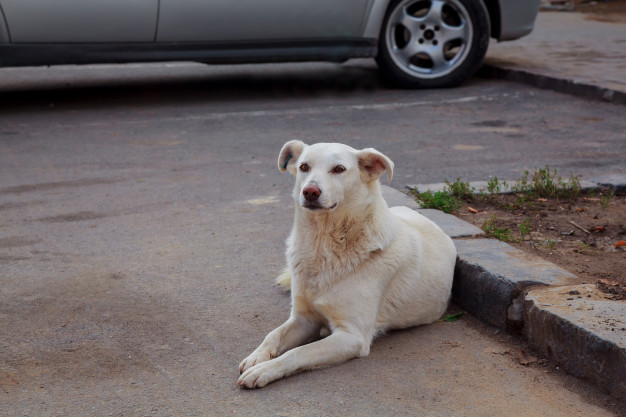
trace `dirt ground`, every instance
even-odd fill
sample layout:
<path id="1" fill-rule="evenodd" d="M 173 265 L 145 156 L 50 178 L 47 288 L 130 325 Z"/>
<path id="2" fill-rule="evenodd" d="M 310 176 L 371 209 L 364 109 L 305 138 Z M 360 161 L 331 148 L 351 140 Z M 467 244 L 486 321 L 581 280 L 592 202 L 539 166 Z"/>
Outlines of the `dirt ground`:
<path id="1" fill-rule="evenodd" d="M 605 22 L 622 23 L 626 23 L 626 0 L 542 0 L 542 10 L 546 11 L 551 10 L 560 11 L 558 10 L 573 11 L 585 14 L 587 19 Z"/>
<path id="2" fill-rule="evenodd" d="M 626 224 L 626 193 L 613 194 L 607 190 L 584 193 L 576 199 L 571 201 L 514 195 L 503 195 L 479 197 L 469 201 L 464 201 L 463 207 L 454 214 L 480 228 L 487 224 L 509 243 L 518 248 L 538 255 L 578 276 L 578 283 L 597 283 L 599 279 L 609 283 L 618 282 L 618 287 L 626 287 Z"/>
<path id="3" fill-rule="evenodd" d="M 574 11 L 586 14 L 588 19 L 607 22 L 622 23 L 626 23 L 626 0 L 607 0 L 603 1 L 587 0 L 572 0 Z"/>

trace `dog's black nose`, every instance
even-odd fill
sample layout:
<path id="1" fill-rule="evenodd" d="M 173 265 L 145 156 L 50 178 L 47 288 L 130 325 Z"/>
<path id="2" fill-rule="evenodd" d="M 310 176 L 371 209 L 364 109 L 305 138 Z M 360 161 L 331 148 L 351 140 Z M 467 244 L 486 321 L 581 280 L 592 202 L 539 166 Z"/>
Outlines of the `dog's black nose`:
<path id="1" fill-rule="evenodd" d="M 318 199 L 322 192 L 318 187 L 313 185 L 308 185 L 310 186 L 305 187 L 302 192 L 304 197 L 307 201 L 315 201 Z"/>

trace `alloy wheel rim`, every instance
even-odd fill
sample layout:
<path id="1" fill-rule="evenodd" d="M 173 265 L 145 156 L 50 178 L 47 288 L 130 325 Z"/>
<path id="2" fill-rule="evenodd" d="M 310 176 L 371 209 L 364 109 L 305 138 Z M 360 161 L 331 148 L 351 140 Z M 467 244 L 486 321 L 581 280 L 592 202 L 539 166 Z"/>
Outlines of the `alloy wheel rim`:
<path id="1" fill-rule="evenodd" d="M 424 78 L 435 78 L 447 75 L 463 63 L 471 48 L 473 36 L 473 27 L 466 8 L 457 0 L 407 0 L 400 3 L 394 10 L 390 16 L 385 35 L 385 40 L 392 59 L 399 69 L 413 77 Z"/>

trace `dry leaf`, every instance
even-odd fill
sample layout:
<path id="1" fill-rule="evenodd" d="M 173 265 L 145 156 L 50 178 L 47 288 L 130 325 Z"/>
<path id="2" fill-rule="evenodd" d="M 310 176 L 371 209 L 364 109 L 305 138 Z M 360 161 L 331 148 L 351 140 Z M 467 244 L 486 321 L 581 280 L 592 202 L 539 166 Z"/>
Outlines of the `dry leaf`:
<path id="1" fill-rule="evenodd" d="M 574 211 L 579 212 L 583 212 L 586 210 L 583 208 L 578 208 Z"/>
<path id="2" fill-rule="evenodd" d="M 471 207 L 468 207 L 468 212 L 475 214 L 479 213 L 478 212 L 477 210 Z"/>
<path id="3" fill-rule="evenodd" d="M 600 233 L 598 232 L 603 232 L 607 229 L 605 227 L 601 226 L 596 226 L 594 229 L 594 231 Z"/>
<path id="4" fill-rule="evenodd" d="M 518 361 L 521 365 L 528 366 L 536 362 L 537 362 L 538 358 L 536 356 L 529 354 L 523 350 L 522 350 L 518 353 L 517 357 Z"/>
<path id="5" fill-rule="evenodd" d="M 615 281 L 610 281 L 606 279 L 598 279 L 596 284 L 600 287 L 614 287 L 619 285 L 619 282 Z"/>
<path id="6" fill-rule="evenodd" d="M 544 198 L 538 198 L 537 200 L 541 202 L 548 202 L 548 199 Z"/>
<path id="7" fill-rule="evenodd" d="M 622 246 L 626 246 L 626 242 L 622 240 L 618 241 L 618 242 L 614 244 L 614 247 L 617 248 Z"/>

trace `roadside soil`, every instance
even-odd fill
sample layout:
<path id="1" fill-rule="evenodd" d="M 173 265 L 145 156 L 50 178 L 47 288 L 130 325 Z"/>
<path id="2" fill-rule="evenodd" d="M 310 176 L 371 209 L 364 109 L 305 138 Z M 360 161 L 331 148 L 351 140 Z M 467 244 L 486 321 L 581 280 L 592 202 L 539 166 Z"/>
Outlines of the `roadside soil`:
<path id="1" fill-rule="evenodd" d="M 583 193 L 575 200 L 546 199 L 524 195 L 497 195 L 479 196 L 464 202 L 462 207 L 454 214 L 466 221 L 482 229 L 486 222 L 506 237 L 507 229 L 510 237 L 502 239 L 513 246 L 541 257 L 576 275 L 579 279 L 572 284 L 590 283 L 597 284 L 599 280 L 603 280 L 599 285 L 608 285 L 608 291 L 618 292 L 617 299 L 625 298 L 623 292 L 626 288 L 626 193 L 613 194 L 607 190 Z"/>
<path id="2" fill-rule="evenodd" d="M 605 22 L 620 23 L 626 23 L 626 0 L 573 0 L 573 7 L 576 12 L 584 13 L 587 17 L 587 19 Z"/>

